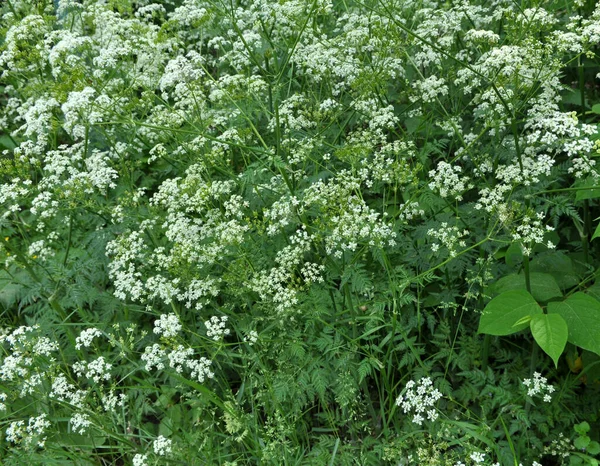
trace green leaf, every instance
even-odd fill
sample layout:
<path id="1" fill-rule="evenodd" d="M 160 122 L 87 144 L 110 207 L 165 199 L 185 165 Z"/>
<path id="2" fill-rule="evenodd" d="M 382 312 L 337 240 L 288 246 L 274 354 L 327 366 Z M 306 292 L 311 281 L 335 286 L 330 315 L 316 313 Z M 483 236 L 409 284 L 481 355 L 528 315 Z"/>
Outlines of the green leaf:
<path id="1" fill-rule="evenodd" d="M 548 273 L 532 272 L 530 276 L 531 294 L 536 301 L 541 302 L 546 302 L 554 298 L 562 297 L 563 295 L 554 277 Z M 492 293 L 502 293 L 511 290 L 526 290 L 525 276 L 522 274 L 510 274 L 502 278 L 492 285 Z"/>
<path id="2" fill-rule="evenodd" d="M 560 314 L 567 323 L 569 332 L 568 341 L 573 344 L 582 348 L 600 355 L 600 301 L 592 297 L 581 292 L 577 292 L 563 302 L 551 302 L 548 306 L 548 312 L 552 314 Z"/>
<path id="3" fill-rule="evenodd" d="M 586 448 L 590 442 L 591 441 L 590 437 L 586 436 L 578 436 L 574 441 L 574 445 L 577 449 L 582 450 Z"/>
<path id="4" fill-rule="evenodd" d="M 520 319 L 514 324 L 513 323 L 513 327 L 525 325 L 523 324 L 529 324 L 532 319 L 532 316 L 528 315 Z"/>
<path id="5" fill-rule="evenodd" d="M 516 326 L 514 324 L 525 317 L 542 314 L 542 310 L 531 294 L 524 290 L 511 290 L 503 293 L 491 300 L 484 309 L 479 324 L 478 333 L 483 333 L 500 336 L 512 334 L 524 329 L 527 327 L 527 323 Z"/>
<path id="6" fill-rule="evenodd" d="M 505 256 L 505 261 L 507 265 L 511 267 L 515 267 L 521 263 L 523 259 L 523 255 L 521 245 L 517 242 L 513 242 L 506 251 Z"/>
<path id="7" fill-rule="evenodd" d="M 593 240 L 599 236 L 600 236 L 600 225 L 599 223 L 595 230 L 591 238 L 591 240 Z"/>
<path id="8" fill-rule="evenodd" d="M 576 200 L 594 199 L 600 197 L 600 189 L 596 188 L 591 188 L 599 185 L 593 177 L 589 177 L 589 178 L 574 184 L 573 187 L 584 188 L 589 188 L 587 189 L 580 189 L 576 191 Z"/>
<path id="9" fill-rule="evenodd" d="M 588 422 L 584 421 L 579 424 L 576 424 L 574 427 L 575 432 L 581 436 L 583 436 L 587 434 L 590 430 L 590 426 Z"/>
<path id="10" fill-rule="evenodd" d="M 597 455 L 599 452 L 600 454 L 600 443 L 599 443 L 596 441 L 591 441 L 586 448 L 588 453 L 591 455 Z"/>
<path id="11" fill-rule="evenodd" d="M 591 109 L 592 112 L 596 114 L 600 114 L 600 104 L 594 104 Z"/>
<path id="12" fill-rule="evenodd" d="M 572 259 L 564 253 L 559 251 L 553 251 L 540 254 L 530 261 L 530 269 L 531 273 L 538 272 L 552 274 L 561 290 L 567 289 L 579 284 L 580 279 L 574 267 Z"/>
<path id="13" fill-rule="evenodd" d="M 533 337 L 545 353 L 551 357 L 557 368 L 559 356 L 563 353 L 568 337 L 568 326 L 564 319 L 559 314 L 540 314 L 531 317 L 530 327 Z"/>

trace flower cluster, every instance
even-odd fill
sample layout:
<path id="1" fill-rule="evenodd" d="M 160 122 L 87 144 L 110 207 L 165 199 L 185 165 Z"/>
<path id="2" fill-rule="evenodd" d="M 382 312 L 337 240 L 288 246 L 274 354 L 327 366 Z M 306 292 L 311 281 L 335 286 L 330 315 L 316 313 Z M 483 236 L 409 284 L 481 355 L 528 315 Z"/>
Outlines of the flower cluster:
<path id="1" fill-rule="evenodd" d="M 230 329 L 226 328 L 226 325 L 228 320 L 228 316 L 212 316 L 209 320 L 205 321 L 204 324 L 207 330 L 207 336 L 212 339 L 216 341 L 221 339 L 225 336 L 230 334 Z"/>
<path id="2" fill-rule="evenodd" d="M 412 380 L 407 383 L 404 395 L 400 395 L 396 400 L 396 405 L 402 407 L 404 414 L 414 413 L 412 420 L 413 423 L 421 425 L 425 419 L 423 416 L 424 413 L 429 421 L 435 421 L 439 416 L 435 406 L 438 400 L 442 398 L 442 393 L 437 389 L 433 387 L 432 381 L 428 376 L 420 379 L 418 383 Z"/>
<path id="3" fill-rule="evenodd" d="M 542 377 L 540 373 L 534 372 L 532 379 L 528 378 L 524 379 L 522 383 L 524 386 L 528 388 L 527 395 L 531 397 L 538 396 L 542 397 L 544 402 L 550 403 L 552 399 L 551 395 L 555 390 L 554 386 L 548 383 L 546 377 Z"/>
<path id="4" fill-rule="evenodd" d="M 159 319 L 155 320 L 154 329 L 154 334 L 161 335 L 165 338 L 171 338 L 176 336 L 182 330 L 182 325 L 178 317 L 174 313 L 170 313 L 161 315 Z"/>

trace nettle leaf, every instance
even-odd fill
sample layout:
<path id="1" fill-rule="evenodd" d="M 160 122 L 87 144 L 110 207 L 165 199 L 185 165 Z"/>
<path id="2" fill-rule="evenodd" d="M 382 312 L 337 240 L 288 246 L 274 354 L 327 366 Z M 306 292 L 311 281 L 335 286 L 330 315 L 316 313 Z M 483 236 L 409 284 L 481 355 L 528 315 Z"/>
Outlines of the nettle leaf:
<path id="1" fill-rule="evenodd" d="M 484 309 L 479 324 L 478 333 L 483 333 L 500 336 L 510 335 L 526 328 L 529 324 L 525 321 L 519 325 L 514 325 L 520 320 L 528 316 L 533 316 L 538 314 L 542 314 L 542 309 L 530 293 L 525 290 L 509 290 L 492 299 Z"/>
<path id="2" fill-rule="evenodd" d="M 558 314 L 539 314 L 532 317 L 530 323 L 530 327 L 533 337 L 545 353 L 551 357 L 557 368 L 559 356 L 563 353 L 568 337 L 568 327 L 566 322 L 562 316 Z"/>
<path id="3" fill-rule="evenodd" d="M 554 298 L 562 297 L 563 295 L 555 279 L 551 274 L 535 272 L 530 274 L 531 294 L 536 301 L 541 302 L 546 302 Z M 525 276 L 522 274 L 510 274 L 502 278 L 492 285 L 492 292 L 500 294 L 507 291 L 514 290 L 526 290 Z"/>
<path id="4" fill-rule="evenodd" d="M 548 306 L 548 312 L 551 314 L 558 314 L 562 316 L 568 325 L 568 341 L 573 344 L 582 348 L 600 355 L 600 301 L 592 297 L 581 292 L 577 292 L 562 302 L 551 302 Z"/>

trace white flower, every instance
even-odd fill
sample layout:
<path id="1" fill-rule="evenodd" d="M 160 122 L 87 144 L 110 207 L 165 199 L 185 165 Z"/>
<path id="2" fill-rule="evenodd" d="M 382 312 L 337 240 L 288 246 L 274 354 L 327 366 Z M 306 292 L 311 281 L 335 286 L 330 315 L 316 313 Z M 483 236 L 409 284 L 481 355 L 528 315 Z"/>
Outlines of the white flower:
<path id="1" fill-rule="evenodd" d="M 404 396 L 400 395 L 396 400 L 396 405 L 402 407 L 404 413 L 409 414 L 412 410 L 415 414 L 411 421 L 421 426 L 425 418 L 421 415 L 425 413 L 429 421 L 434 421 L 439 417 L 435 407 L 436 402 L 443 397 L 442 393 L 433 387 L 432 380 L 428 377 L 420 379 L 418 386 L 413 380 L 406 383 L 406 392 Z"/>
<path id="2" fill-rule="evenodd" d="M 207 329 L 207 336 L 217 341 L 223 337 L 230 334 L 230 330 L 226 326 L 228 318 L 227 316 L 223 316 L 219 317 L 217 316 L 213 316 L 208 320 L 204 322 Z"/>
<path id="3" fill-rule="evenodd" d="M 470 457 L 476 464 L 483 463 L 485 460 L 485 453 L 475 452 L 470 455 Z"/>
<path id="4" fill-rule="evenodd" d="M 147 460 L 148 456 L 144 454 L 136 454 L 133 459 L 133 466 L 147 466 Z"/>
<path id="5" fill-rule="evenodd" d="M 547 377 L 542 377 L 540 373 L 534 371 L 533 379 L 524 379 L 522 384 L 528 388 L 527 395 L 531 397 L 538 396 L 538 395 L 542 397 L 544 402 L 551 403 L 551 394 L 555 391 L 555 387 L 547 383 Z"/>
<path id="6" fill-rule="evenodd" d="M 166 315 L 161 315 L 159 319 L 155 321 L 154 334 L 162 335 L 166 338 L 175 337 L 182 328 L 181 324 L 178 317 L 173 313 Z"/>
<path id="7" fill-rule="evenodd" d="M 161 435 L 157 439 L 153 441 L 153 449 L 156 454 L 160 456 L 164 456 L 172 451 L 172 441 Z"/>
<path id="8" fill-rule="evenodd" d="M 84 413 L 75 413 L 70 420 L 71 427 L 75 433 L 83 434 L 91 424 L 91 422 L 88 415 Z"/>
<path id="9" fill-rule="evenodd" d="M 141 357 L 142 361 L 146 361 L 145 369 L 150 372 L 154 366 L 157 370 L 161 370 L 165 368 L 163 361 L 167 353 L 158 344 L 154 344 L 151 346 L 147 346 L 144 353 Z"/>
<path id="10" fill-rule="evenodd" d="M 82 331 L 75 341 L 76 343 L 75 348 L 79 350 L 83 347 L 89 347 L 91 344 L 94 338 L 102 335 L 102 333 L 99 329 L 95 328 L 90 328 Z"/>

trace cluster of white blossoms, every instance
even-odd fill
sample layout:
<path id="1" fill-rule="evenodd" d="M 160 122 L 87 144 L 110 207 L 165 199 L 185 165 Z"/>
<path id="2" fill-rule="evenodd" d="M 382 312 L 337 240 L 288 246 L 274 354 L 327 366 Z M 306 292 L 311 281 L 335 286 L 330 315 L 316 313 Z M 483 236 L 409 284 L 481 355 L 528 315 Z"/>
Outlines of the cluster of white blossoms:
<path id="1" fill-rule="evenodd" d="M 160 435 L 153 441 L 152 445 L 154 453 L 160 456 L 165 456 L 172 451 L 172 440 L 167 438 L 162 435 Z"/>
<path id="2" fill-rule="evenodd" d="M 416 91 L 415 95 L 410 96 L 410 100 L 414 102 L 421 100 L 426 103 L 434 102 L 438 96 L 444 96 L 448 94 L 448 87 L 445 80 L 443 78 L 439 78 L 435 76 L 431 76 L 422 80 L 414 82 L 413 87 Z"/>
<path id="3" fill-rule="evenodd" d="M 80 434 L 84 434 L 88 429 L 92 423 L 87 413 L 75 413 L 70 420 L 70 425 L 72 430 L 76 433 Z"/>
<path id="4" fill-rule="evenodd" d="M 449 226 L 447 222 L 442 222 L 438 228 L 434 229 L 429 229 L 427 234 L 438 241 L 431 243 L 431 249 L 436 254 L 439 250 L 440 246 L 444 246 L 447 250 L 450 257 L 455 257 L 457 253 L 456 247 L 466 248 L 466 242 L 464 238 L 468 237 L 469 233 L 468 229 L 461 230 L 455 226 Z"/>
<path id="5" fill-rule="evenodd" d="M 228 316 L 212 316 L 209 320 L 205 321 L 204 324 L 207 330 L 207 336 L 215 341 L 217 341 L 230 334 L 230 330 L 226 326 L 228 320 Z"/>
<path id="6" fill-rule="evenodd" d="M 109 381 L 112 376 L 111 372 L 112 364 L 106 362 L 104 357 L 102 355 L 96 359 L 89 362 L 81 361 L 75 362 L 73 365 L 73 369 L 78 377 L 85 377 L 92 380 L 96 383 L 98 383 L 102 380 Z"/>
<path id="7" fill-rule="evenodd" d="M 552 440 L 549 445 L 544 446 L 543 452 L 547 455 L 551 455 L 563 459 L 568 459 L 574 447 L 572 440 L 567 437 L 561 432 L 558 436 L 559 437 Z"/>
<path id="8" fill-rule="evenodd" d="M 539 212 L 534 216 L 536 217 L 528 216 L 523 217 L 522 222 L 518 225 L 512 235 L 513 240 L 521 243 L 523 253 L 527 256 L 531 255 L 533 245 L 536 244 L 545 244 L 548 249 L 554 249 L 555 245 L 549 240 L 545 243 L 544 242 L 544 236 L 547 232 L 551 232 L 555 229 L 549 225 L 543 226 L 542 220 L 545 216 L 544 212 Z"/>
<path id="9" fill-rule="evenodd" d="M 47 415 L 44 413 L 38 416 L 29 418 L 26 426 L 23 420 L 11 422 L 5 432 L 5 439 L 9 442 L 22 445 L 26 447 L 35 447 L 44 448 L 47 437 L 45 434 L 46 430 L 52 425 L 47 419 Z"/>
<path id="10" fill-rule="evenodd" d="M 460 201 L 464 192 L 473 187 L 473 185 L 467 175 L 461 175 L 462 171 L 461 167 L 457 165 L 452 165 L 443 161 L 438 163 L 436 169 L 429 172 L 429 176 L 432 180 L 429 184 L 430 189 L 438 191 L 442 197 L 452 197 Z"/>
<path id="11" fill-rule="evenodd" d="M 551 395 L 555 390 L 554 386 L 548 383 L 546 377 L 542 377 L 540 373 L 534 372 L 532 379 L 528 378 L 524 379 L 522 383 L 527 389 L 527 395 L 531 397 L 539 396 L 542 397 L 544 402 L 551 402 Z"/>
<path id="12" fill-rule="evenodd" d="M 94 338 L 102 336 L 104 334 L 98 329 L 93 327 L 86 329 L 82 330 L 79 336 L 75 340 L 75 347 L 78 351 L 83 347 L 87 348 L 90 347 Z"/>
<path id="13" fill-rule="evenodd" d="M 159 319 L 155 320 L 154 325 L 154 333 L 161 336 L 165 338 L 172 338 L 178 335 L 178 334 L 182 329 L 182 325 L 177 315 L 172 313 L 161 315 Z"/>
<path id="14" fill-rule="evenodd" d="M 424 414 L 429 421 L 435 421 L 439 415 L 435 406 L 438 400 L 444 396 L 438 389 L 434 388 L 431 378 L 425 377 L 420 379 L 418 383 L 412 380 L 406 384 L 406 391 L 404 395 L 400 395 L 396 400 L 395 404 L 403 409 L 404 414 L 414 413 L 412 420 L 413 423 L 421 425 L 425 419 L 423 416 Z"/>
<path id="15" fill-rule="evenodd" d="M 158 371 L 165 369 L 167 360 L 170 367 L 178 373 L 183 373 L 184 369 L 189 370 L 191 378 L 201 383 L 208 379 L 214 378 L 214 373 L 211 369 L 212 365 L 212 361 L 204 357 L 198 359 L 194 359 L 194 349 L 178 345 L 171 349 L 163 347 L 155 342 L 153 345 L 146 346 L 144 352 L 141 356 L 141 360 L 145 363 L 145 370 L 149 372 L 155 369 Z"/>
<path id="16" fill-rule="evenodd" d="M 35 358 L 39 357 L 48 357 L 53 358 L 52 353 L 58 351 L 59 347 L 57 342 L 52 341 L 48 338 L 39 334 L 40 329 L 39 326 L 21 326 L 8 334 L 0 336 L 0 344 L 6 342 L 9 347 L 0 367 L 0 380 L 5 381 L 11 381 L 18 380 L 24 384 L 35 385 L 39 385 L 41 380 L 36 372 Z"/>

